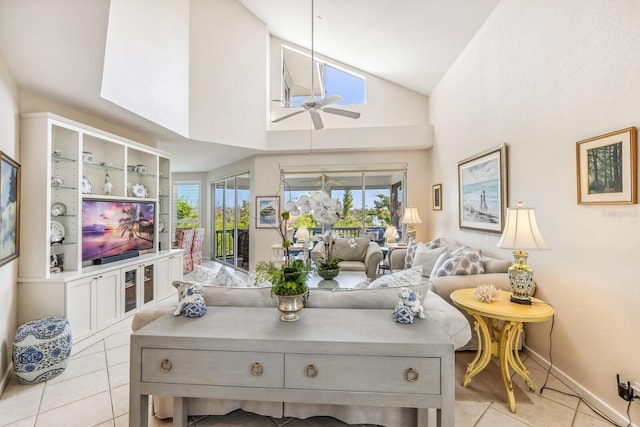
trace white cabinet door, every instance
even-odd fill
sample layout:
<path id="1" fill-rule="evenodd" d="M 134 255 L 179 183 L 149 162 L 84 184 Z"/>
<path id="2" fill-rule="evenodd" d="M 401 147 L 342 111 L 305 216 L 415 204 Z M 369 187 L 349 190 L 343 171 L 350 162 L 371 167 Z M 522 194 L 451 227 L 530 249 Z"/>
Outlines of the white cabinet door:
<path id="1" fill-rule="evenodd" d="M 95 323 L 92 318 L 93 316 L 93 308 L 95 304 L 94 281 L 94 277 L 75 280 L 68 283 L 66 303 L 66 312 L 72 331 L 72 340 L 79 341 L 95 333 Z"/>
<path id="2" fill-rule="evenodd" d="M 159 258 L 156 265 L 157 269 L 157 280 L 156 278 L 158 292 L 157 299 L 161 300 L 176 293 L 177 289 L 171 283 L 176 280 L 182 280 L 183 278 L 182 253 L 176 253 Z"/>
<path id="3" fill-rule="evenodd" d="M 96 304 L 96 330 L 99 331 L 119 321 L 120 319 L 120 270 L 113 270 L 96 276 L 95 284 Z"/>

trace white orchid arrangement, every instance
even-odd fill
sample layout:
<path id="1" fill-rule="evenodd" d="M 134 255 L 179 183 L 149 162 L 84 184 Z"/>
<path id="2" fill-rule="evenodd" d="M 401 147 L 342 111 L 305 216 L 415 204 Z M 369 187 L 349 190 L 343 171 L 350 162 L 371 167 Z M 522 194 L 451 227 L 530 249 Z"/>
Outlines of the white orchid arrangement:
<path id="1" fill-rule="evenodd" d="M 304 213 L 313 212 L 313 216 L 319 220 L 324 224 L 333 224 L 339 220 L 342 209 L 342 205 L 339 200 L 331 198 L 329 194 L 325 191 L 321 191 L 310 195 L 302 195 L 295 201 L 288 201 L 285 205 L 285 210 L 289 212 L 292 216 L 298 216 Z"/>

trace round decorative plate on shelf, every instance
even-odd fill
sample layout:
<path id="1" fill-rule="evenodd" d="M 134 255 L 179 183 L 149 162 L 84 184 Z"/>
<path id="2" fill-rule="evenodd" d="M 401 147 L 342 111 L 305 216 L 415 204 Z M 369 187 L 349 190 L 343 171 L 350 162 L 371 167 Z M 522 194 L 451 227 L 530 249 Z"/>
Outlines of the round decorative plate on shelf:
<path id="1" fill-rule="evenodd" d="M 50 227 L 50 243 L 53 244 L 58 243 L 62 243 L 65 237 L 65 230 L 63 225 L 59 221 L 52 220 Z"/>
<path id="2" fill-rule="evenodd" d="M 132 187 L 132 193 L 135 197 L 142 198 L 146 198 L 148 195 L 148 191 L 144 185 L 142 184 L 134 184 Z"/>
<path id="3" fill-rule="evenodd" d="M 163 219 L 159 218 L 158 221 L 158 228 L 159 232 L 163 232 L 165 228 L 165 225 Z"/>
<path id="4" fill-rule="evenodd" d="M 88 195 L 92 194 L 92 185 L 90 181 L 85 177 L 83 175 L 81 186 L 81 190 L 82 194 L 86 194 Z"/>
<path id="5" fill-rule="evenodd" d="M 51 215 L 54 216 L 60 216 L 65 214 L 66 212 L 66 207 L 63 203 L 59 202 L 55 202 L 51 207 Z"/>

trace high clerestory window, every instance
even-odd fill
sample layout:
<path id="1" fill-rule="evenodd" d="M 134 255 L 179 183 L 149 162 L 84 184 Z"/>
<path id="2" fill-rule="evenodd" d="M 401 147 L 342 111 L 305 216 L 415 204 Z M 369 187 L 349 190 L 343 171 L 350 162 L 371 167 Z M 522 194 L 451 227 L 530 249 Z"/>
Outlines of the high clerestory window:
<path id="1" fill-rule="evenodd" d="M 283 100 L 296 104 L 301 103 L 311 96 L 322 97 L 335 94 L 342 96 L 342 100 L 336 104 L 345 105 L 351 105 L 364 104 L 366 100 L 366 79 L 320 59 L 314 57 L 313 84 L 313 95 L 311 81 L 311 56 L 283 46 L 282 50 L 283 62 L 283 80 Z"/>

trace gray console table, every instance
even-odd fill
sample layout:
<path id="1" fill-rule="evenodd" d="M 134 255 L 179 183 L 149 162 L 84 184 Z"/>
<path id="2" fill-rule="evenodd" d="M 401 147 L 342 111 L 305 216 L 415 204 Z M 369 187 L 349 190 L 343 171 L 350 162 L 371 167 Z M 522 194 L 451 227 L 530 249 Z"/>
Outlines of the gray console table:
<path id="1" fill-rule="evenodd" d="M 281 322 L 276 308 L 210 307 L 206 314 L 199 318 L 175 317 L 169 314 L 136 331 L 131 337 L 130 380 L 130 426 L 148 426 L 148 395 L 174 396 L 174 425 L 186 426 L 188 397 L 356 405 L 384 406 L 418 408 L 418 427 L 425 427 L 428 421 L 427 408 L 436 408 L 438 425 L 454 427 L 454 346 L 442 330 L 428 318 L 415 320 L 413 324 L 393 323 L 391 310 L 304 309 L 298 322 Z"/>

